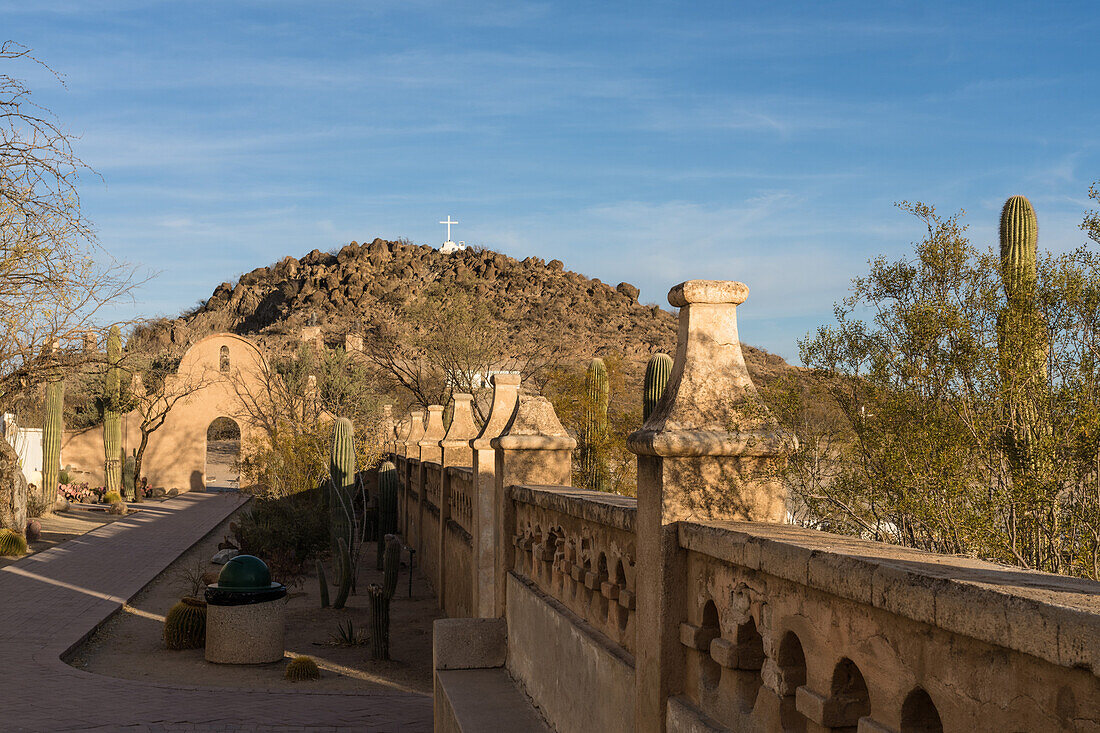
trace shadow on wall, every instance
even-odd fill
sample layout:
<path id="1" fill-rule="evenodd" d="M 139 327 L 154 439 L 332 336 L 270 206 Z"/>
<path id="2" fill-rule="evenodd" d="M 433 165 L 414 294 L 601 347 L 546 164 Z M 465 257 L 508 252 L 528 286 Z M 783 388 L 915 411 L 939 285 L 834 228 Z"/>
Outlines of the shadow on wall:
<path id="1" fill-rule="evenodd" d="M 190 481 L 190 491 L 199 492 L 205 491 L 205 486 L 202 472 L 198 470 L 194 470 L 191 474 Z"/>

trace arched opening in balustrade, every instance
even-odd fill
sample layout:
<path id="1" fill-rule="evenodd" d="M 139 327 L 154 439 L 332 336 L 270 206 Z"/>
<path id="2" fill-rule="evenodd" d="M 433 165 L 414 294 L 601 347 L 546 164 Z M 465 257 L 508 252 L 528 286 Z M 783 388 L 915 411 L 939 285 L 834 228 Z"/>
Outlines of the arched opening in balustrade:
<path id="1" fill-rule="evenodd" d="M 850 728 L 854 731 L 859 719 L 870 714 L 870 705 L 868 689 L 863 675 L 852 660 L 845 657 L 840 660 L 834 669 L 830 689 L 830 697 L 828 703 L 830 710 L 830 728 L 840 730 Z"/>
<path id="2" fill-rule="evenodd" d="M 749 712 L 753 709 L 762 683 L 761 670 L 765 657 L 762 637 L 758 630 L 754 619 L 750 616 L 744 623 L 738 625 L 735 634 L 735 639 L 737 650 L 738 686 L 738 699 L 743 712 Z"/>
<path id="3" fill-rule="evenodd" d="M 915 687 L 907 696 L 902 706 L 901 727 L 901 733 L 942 733 L 943 728 L 937 708 L 926 691 L 919 687 Z"/>
<path id="4" fill-rule="evenodd" d="M 605 624 L 609 622 L 610 605 L 609 600 L 603 591 L 603 584 L 609 580 L 609 574 L 607 566 L 607 558 L 604 552 L 600 552 L 598 557 L 596 586 L 593 598 L 595 602 L 593 610 L 594 618 L 599 622 Z"/>
<path id="5" fill-rule="evenodd" d="M 779 688 L 781 698 L 780 707 L 781 724 L 786 731 L 805 731 L 806 720 L 796 708 L 796 694 L 797 688 L 806 684 L 807 676 L 806 658 L 800 639 L 793 631 L 787 631 L 779 645 L 776 660 L 780 675 Z"/>
<path id="6" fill-rule="evenodd" d="M 696 651 L 700 659 L 700 679 L 704 688 L 709 691 L 717 687 L 721 678 L 722 668 L 720 664 L 712 658 L 709 648 Z M 707 632 L 706 636 L 717 638 L 721 635 L 721 628 L 718 610 L 713 600 L 708 600 L 703 609 L 701 628 Z"/>
<path id="7" fill-rule="evenodd" d="M 546 582 L 552 593 L 557 593 L 560 576 L 558 568 L 559 545 L 562 539 L 559 528 L 550 528 L 546 538 L 546 542 L 543 552 L 542 568 L 545 575 Z"/>

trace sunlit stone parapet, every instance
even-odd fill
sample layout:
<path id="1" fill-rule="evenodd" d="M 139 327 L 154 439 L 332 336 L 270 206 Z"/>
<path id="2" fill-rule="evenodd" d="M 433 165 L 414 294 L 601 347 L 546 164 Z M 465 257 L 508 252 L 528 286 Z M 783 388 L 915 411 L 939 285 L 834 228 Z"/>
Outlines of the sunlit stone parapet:
<path id="1" fill-rule="evenodd" d="M 669 294 L 669 303 L 680 308 L 678 346 L 671 377 L 665 392 L 645 425 L 628 437 L 628 447 L 647 463 L 661 475 L 643 475 L 639 466 L 639 498 L 645 490 L 658 492 L 663 523 L 685 519 L 737 519 L 759 521 L 783 521 L 786 509 L 786 494 L 774 471 L 793 445 L 793 438 L 783 431 L 762 403 L 748 373 L 738 337 L 736 307 L 748 296 L 748 287 L 740 282 L 691 280 L 674 287 Z"/>
<path id="2" fill-rule="evenodd" d="M 419 443 L 425 434 L 424 417 L 425 413 L 421 410 L 415 410 L 410 413 L 410 428 L 404 442 L 401 447 L 403 455 L 410 458 L 419 458 Z"/>
<path id="3" fill-rule="evenodd" d="M 446 434 L 440 443 L 442 450 L 442 465 L 447 466 L 473 466 L 471 442 L 479 433 L 474 417 L 472 406 L 473 397 L 469 394 L 455 394 L 452 398 L 453 409 L 451 422 Z"/>
<path id="4" fill-rule="evenodd" d="M 395 440 L 395 431 L 396 427 L 393 415 L 393 406 L 390 404 L 384 404 L 382 411 L 382 415 L 379 422 L 378 429 L 378 440 L 381 445 L 384 452 L 392 452 L 393 445 Z"/>
<path id="5" fill-rule="evenodd" d="M 505 578 L 512 563 L 515 549 L 512 543 L 515 518 L 515 505 L 505 493 L 512 485 L 548 485 L 569 486 L 571 482 L 571 455 L 577 443 L 565 430 L 548 399 L 541 396 L 521 395 L 512 418 L 500 436 L 491 441 L 495 454 L 495 502 L 497 510 L 495 577 L 495 615 L 503 616 L 506 604 Z"/>
<path id="6" fill-rule="evenodd" d="M 741 282 L 692 280 L 671 288 L 669 302 L 680 309 L 677 352 L 667 388 L 644 426 L 628 437 L 628 448 L 638 455 L 638 570 L 636 722 L 640 731 L 664 731 L 665 701 L 677 690 L 685 672 L 677 619 L 684 618 L 686 599 L 680 584 L 686 560 L 675 538 L 675 526 L 678 521 L 728 519 L 779 522 L 785 518 L 787 497 L 776 473 L 793 443 L 763 406 L 748 373 L 739 340 L 735 308 L 748 297 L 748 287 Z"/>
<path id="7" fill-rule="evenodd" d="M 430 462 L 439 463 L 441 459 L 441 450 L 440 443 L 446 432 L 442 419 L 443 405 L 429 405 L 427 423 L 425 427 L 425 432 L 418 443 L 419 449 L 418 457 L 423 462 Z"/>
<path id="8" fill-rule="evenodd" d="M 499 436 L 511 420 L 517 404 L 521 376 L 514 374 L 496 374 L 491 377 L 493 395 L 489 414 L 479 434 L 470 443 L 473 466 L 473 485 L 475 497 L 473 511 L 474 562 L 475 568 L 474 606 L 478 617 L 493 617 L 495 608 L 495 560 L 496 546 L 494 541 L 497 507 L 495 503 L 495 454 L 491 441 Z"/>

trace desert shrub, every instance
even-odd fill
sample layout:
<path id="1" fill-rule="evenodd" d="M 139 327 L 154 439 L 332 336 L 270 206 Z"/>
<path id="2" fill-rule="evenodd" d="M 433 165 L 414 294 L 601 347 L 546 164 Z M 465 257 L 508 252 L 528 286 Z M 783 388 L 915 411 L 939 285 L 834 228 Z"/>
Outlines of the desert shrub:
<path id="1" fill-rule="evenodd" d="M 234 526 L 234 534 L 242 553 L 256 555 L 268 564 L 274 580 L 291 585 L 311 566 L 318 553 L 326 548 L 328 541 L 328 521 L 320 500 L 319 490 L 314 489 L 275 499 L 256 499 L 252 509 L 241 516 Z"/>

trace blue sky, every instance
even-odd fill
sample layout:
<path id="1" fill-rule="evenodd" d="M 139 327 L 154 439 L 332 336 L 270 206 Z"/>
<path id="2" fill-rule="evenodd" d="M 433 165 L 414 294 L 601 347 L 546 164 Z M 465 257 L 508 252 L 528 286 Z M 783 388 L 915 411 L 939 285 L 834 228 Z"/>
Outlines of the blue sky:
<path id="1" fill-rule="evenodd" d="M 459 221 L 454 237 L 519 257 L 560 258 L 568 267 L 613 284 L 626 280 L 641 287 L 641 301 L 663 304 L 669 286 L 688 278 L 740 279 L 752 293 L 740 310 L 741 338 L 795 361 L 797 339 L 831 318 L 832 306 L 874 255 L 902 256 L 922 233 L 917 222 L 893 208 L 895 200 L 923 200 L 946 212 L 965 208 L 975 242 L 992 243 L 1001 202 L 1014 193 L 1029 195 L 1039 214 L 1041 248 L 1064 250 L 1079 246 L 1088 185 L 1100 176 L 1100 77 L 1095 50 L 1100 14 L 1092 2 L 1064 2 L 1048 7 L 1019 2 L 648 3 L 532 2 L 121 2 L 0 0 L 0 36 L 24 44 L 66 77 L 66 88 L 28 64 L 13 70 L 80 140 L 76 152 L 103 176 L 83 181 L 83 203 L 111 254 L 161 272 L 123 315 L 171 315 L 207 296 L 218 283 L 283 257 L 380 237 L 441 244 L 447 214 Z"/>

